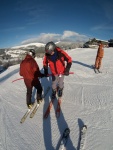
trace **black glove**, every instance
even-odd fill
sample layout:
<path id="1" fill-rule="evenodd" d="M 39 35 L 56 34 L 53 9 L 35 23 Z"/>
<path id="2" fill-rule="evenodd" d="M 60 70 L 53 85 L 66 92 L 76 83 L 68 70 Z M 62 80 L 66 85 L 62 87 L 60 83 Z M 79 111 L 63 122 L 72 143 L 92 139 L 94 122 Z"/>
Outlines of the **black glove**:
<path id="1" fill-rule="evenodd" d="M 44 73 L 47 78 L 48 75 L 48 68 L 44 67 Z"/>
<path id="2" fill-rule="evenodd" d="M 68 63 L 65 69 L 64 74 L 66 76 L 70 75 L 69 74 L 69 71 L 71 67 L 72 63 Z"/>
<path id="3" fill-rule="evenodd" d="M 67 76 L 69 75 L 69 71 L 65 70 L 64 75 Z"/>
<path id="4" fill-rule="evenodd" d="M 45 74 L 41 73 L 41 78 L 45 77 Z"/>

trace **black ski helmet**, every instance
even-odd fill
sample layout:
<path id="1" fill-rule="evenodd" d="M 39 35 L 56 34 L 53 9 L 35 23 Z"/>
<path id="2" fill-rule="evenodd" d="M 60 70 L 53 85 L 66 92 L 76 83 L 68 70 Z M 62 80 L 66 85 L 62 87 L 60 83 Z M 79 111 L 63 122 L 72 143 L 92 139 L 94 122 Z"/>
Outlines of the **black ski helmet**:
<path id="1" fill-rule="evenodd" d="M 35 57 L 36 53 L 34 49 L 30 49 L 29 52 L 30 55 L 34 57 Z"/>
<path id="2" fill-rule="evenodd" d="M 52 42 L 48 42 L 45 47 L 45 51 L 47 54 L 51 54 L 54 50 L 55 52 L 56 45 Z"/>

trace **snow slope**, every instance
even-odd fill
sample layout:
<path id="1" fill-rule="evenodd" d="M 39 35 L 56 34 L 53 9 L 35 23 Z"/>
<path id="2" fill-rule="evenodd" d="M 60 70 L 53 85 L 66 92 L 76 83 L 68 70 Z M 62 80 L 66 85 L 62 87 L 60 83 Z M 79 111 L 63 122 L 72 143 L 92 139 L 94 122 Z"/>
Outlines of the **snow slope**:
<path id="1" fill-rule="evenodd" d="M 57 150 L 60 138 L 65 128 L 68 127 L 70 128 L 70 136 L 66 148 L 68 150 L 78 150 L 79 140 L 79 129 L 83 123 L 88 127 L 85 140 L 84 150 L 112 150 L 113 148 L 112 140 L 113 134 L 113 76 L 113 48 L 105 48 L 105 55 L 103 59 L 102 72 L 104 72 L 96 75 L 91 67 L 94 63 L 96 55 L 97 49 L 81 48 L 67 51 L 73 60 L 73 64 L 70 70 L 75 73 L 65 78 L 65 85 L 63 99 L 61 107 L 61 114 L 60 118 L 56 119 L 55 114 L 55 109 L 57 104 L 56 100 L 51 110 L 50 116 L 46 119 L 43 119 L 43 115 L 47 107 L 50 100 L 51 90 L 46 97 L 38 110 L 35 116 L 31 119 L 28 117 L 26 121 L 22 124 L 20 124 L 20 120 L 27 108 L 25 99 L 26 95 L 26 88 L 22 79 L 12 83 L 12 81 L 18 78 L 22 78 L 19 75 L 19 65 L 12 66 L 1 74 L 0 75 L 0 150 Z M 44 91 L 49 84 L 51 87 L 51 78 L 42 78 L 41 81 Z M 42 71 L 42 58 L 36 60 Z M 33 100 L 35 97 L 35 89 L 33 89 Z"/>

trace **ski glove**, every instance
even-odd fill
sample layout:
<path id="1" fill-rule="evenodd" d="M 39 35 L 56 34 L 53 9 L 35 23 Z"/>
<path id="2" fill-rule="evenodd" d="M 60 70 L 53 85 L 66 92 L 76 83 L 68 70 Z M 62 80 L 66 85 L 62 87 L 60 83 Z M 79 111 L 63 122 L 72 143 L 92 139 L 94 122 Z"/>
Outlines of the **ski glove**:
<path id="1" fill-rule="evenodd" d="M 46 78 L 48 75 L 48 68 L 44 67 L 44 72 Z"/>
<path id="2" fill-rule="evenodd" d="M 68 63 L 65 69 L 64 74 L 64 75 L 68 76 L 69 75 L 69 71 L 71 67 L 72 63 Z"/>
<path id="3" fill-rule="evenodd" d="M 41 73 L 41 78 L 45 77 L 45 74 Z"/>
<path id="4" fill-rule="evenodd" d="M 65 71 L 64 74 L 66 76 L 70 75 L 69 74 L 69 71 Z"/>

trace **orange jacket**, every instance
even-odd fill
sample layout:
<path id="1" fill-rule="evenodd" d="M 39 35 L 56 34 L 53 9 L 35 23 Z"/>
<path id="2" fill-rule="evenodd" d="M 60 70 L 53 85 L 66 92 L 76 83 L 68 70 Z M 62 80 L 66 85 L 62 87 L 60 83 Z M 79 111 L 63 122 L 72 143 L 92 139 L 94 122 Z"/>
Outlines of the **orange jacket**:
<path id="1" fill-rule="evenodd" d="M 43 64 L 44 68 L 48 68 L 48 64 L 53 75 L 62 74 L 63 74 L 66 68 L 68 69 L 69 68 L 70 69 L 72 62 L 72 60 L 70 56 L 63 50 L 58 47 L 56 47 L 55 51 L 56 55 L 56 59 L 55 57 L 56 60 L 53 60 L 51 55 L 45 54 L 44 61 L 43 59 Z M 67 63 L 68 64 L 65 64 L 65 60 Z"/>
<path id="2" fill-rule="evenodd" d="M 104 54 L 104 48 L 103 44 L 99 44 L 99 47 L 97 53 L 97 57 L 99 57 L 103 58 Z"/>
<path id="3" fill-rule="evenodd" d="M 20 75 L 23 76 L 24 79 L 31 79 L 29 80 L 38 79 L 36 78 L 41 77 L 41 73 L 40 72 L 39 67 L 34 58 L 32 58 L 32 56 L 27 54 L 24 60 L 21 62 L 20 67 Z"/>

